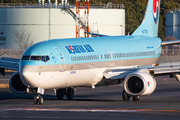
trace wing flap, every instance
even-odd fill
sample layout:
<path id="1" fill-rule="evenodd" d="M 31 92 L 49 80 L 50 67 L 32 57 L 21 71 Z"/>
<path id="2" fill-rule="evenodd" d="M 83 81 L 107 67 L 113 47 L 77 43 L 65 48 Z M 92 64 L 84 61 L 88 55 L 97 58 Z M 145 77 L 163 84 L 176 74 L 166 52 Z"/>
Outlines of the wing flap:
<path id="1" fill-rule="evenodd" d="M 121 69 L 110 69 L 106 70 L 103 74 L 105 79 L 111 80 L 124 79 L 126 78 L 126 76 L 134 72 L 144 70 L 144 69 L 148 70 L 151 75 L 156 76 L 175 74 L 180 74 L 180 62 L 176 62 L 174 63 L 162 63 L 155 67 L 143 67 L 137 68 Z"/>
<path id="2" fill-rule="evenodd" d="M 180 62 L 176 62 L 172 63 L 162 63 L 157 66 L 158 67 L 151 68 L 148 70 L 153 71 L 153 74 L 156 75 L 161 75 L 175 73 L 180 73 Z"/>

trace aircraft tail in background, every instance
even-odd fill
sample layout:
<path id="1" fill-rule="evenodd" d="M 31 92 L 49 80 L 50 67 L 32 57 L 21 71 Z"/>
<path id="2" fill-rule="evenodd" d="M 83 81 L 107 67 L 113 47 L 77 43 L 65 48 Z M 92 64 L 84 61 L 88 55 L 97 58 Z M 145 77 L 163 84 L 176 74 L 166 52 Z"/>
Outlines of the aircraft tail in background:
<path id="1" fill-rule="evenodd" d="M 162 0 L 148 0 L 147 6 L 143 20 L 141 24 L 135 31 L 132 35 L 143 35 L 147 36 L 156 37 L 158 36 L 158 27 L 159 23 L 160 9 L 160 1 Z"/>

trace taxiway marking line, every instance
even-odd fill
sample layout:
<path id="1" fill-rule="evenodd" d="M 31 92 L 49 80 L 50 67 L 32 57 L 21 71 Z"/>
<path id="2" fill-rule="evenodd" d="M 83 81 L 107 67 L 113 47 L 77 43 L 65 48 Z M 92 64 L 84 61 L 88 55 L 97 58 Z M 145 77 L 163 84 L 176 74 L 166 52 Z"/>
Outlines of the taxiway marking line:
<path id="1" fill-rule="evenodd" d="M 114 112 L 112 113 L 118 112 L 116 113 L 125 112 L 180 112 L 180 110 L 161 110 L 145 109 L 87 109 L 75 108 L 69 109 L 53 108 L 36 108 L 32 107 L 30 108 L 0 108 L 0 111 L 57 111 L 72 112 Z"/>

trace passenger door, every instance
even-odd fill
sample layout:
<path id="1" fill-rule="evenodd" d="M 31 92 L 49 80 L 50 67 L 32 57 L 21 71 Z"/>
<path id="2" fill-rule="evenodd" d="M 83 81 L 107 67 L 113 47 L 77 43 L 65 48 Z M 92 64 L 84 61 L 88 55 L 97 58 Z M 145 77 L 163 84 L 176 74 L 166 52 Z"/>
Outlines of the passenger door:
<path id="1" fill-rule="evenodd" d="M 64 54 L 63 56 L 62 52 L 58 47 L 54 47 L 54 49 L 56 52 L 58 56 L 60 63 L 59 68 L 60 72 L 64 72 L 65 70 L 65 63 Z"/>

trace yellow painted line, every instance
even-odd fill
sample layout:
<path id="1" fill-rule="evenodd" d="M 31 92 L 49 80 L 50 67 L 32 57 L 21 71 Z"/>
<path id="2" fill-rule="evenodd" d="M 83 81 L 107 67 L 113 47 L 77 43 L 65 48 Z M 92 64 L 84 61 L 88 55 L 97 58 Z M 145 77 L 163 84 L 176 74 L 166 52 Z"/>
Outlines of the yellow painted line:
<path id="1" fill-rule="evenodd" d="M 66 111 L 73 112 L 180 112 L 180 110 L 161 110 L 145 109 L 90 109 L 74 108 L 69 109 L 59 108 L 37 108 L 35 107 L 21 108 L 6 107 L 4 108 L 0 108 L 0 111 L 61 111 L 68 112 Z"/>

